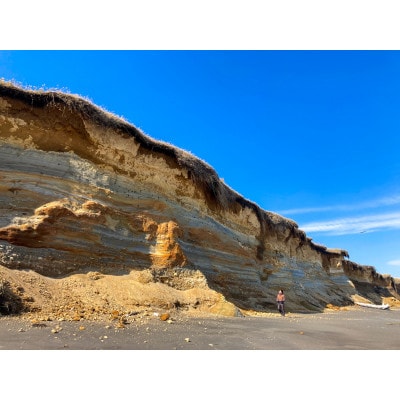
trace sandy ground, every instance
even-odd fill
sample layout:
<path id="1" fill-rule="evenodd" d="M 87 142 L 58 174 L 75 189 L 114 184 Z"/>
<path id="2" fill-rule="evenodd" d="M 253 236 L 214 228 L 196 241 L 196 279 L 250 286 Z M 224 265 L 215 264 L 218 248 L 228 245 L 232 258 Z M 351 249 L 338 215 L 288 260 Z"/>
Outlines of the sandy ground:
<path id="1" fill-rule="evenodd" d="M 400 350 L 400 309 L 379 310 L 355 307 L 345 311 L 332 311 L 316 314 L 287 314 L 286 318 L 273 313 L 268 316 L 218 317 L 212 316 L 203 318 L 180 315 L 162 321 L 158 315 L 151 315 L 144 321 L 127 324 L 122 327 L 106 321 L 44 321 L 34 323 L 26 319 L 11 317 L 0 317 L 0 349 L 5 350 L 206 350 L 210 351 L 221 350 Z"/>
<path id="2" fill-rule="evenodd" d="M 0 317 L 0 352 L 2 363 L 2 381 L 22 398 L 38 395 L 40 399 L 51 399 L 62 394 L 66 398 L 80 397 L 102 399 L 130 397 L 145 393 L 146 397 L 179 400 L 187 399 L 226 398 L 233 399 L 274 397 L 320 399 L 322 395 L 330 399 L 349 398 L 375 399 L 387 395 L 392 397 L 398 380 L 397 351 L 400 347 L 400 309 L 380 310 L 352 306 L 349 310 L 329 311 L 318 314 L 297 314 L 235 317 L 199 317 L 176 315 L 165 321 L 153 314 L 141 322 L 135 321 L 120 328 L 112 321 L 47 321 L 33 324 L 31 320 L 12 317 Z"/>

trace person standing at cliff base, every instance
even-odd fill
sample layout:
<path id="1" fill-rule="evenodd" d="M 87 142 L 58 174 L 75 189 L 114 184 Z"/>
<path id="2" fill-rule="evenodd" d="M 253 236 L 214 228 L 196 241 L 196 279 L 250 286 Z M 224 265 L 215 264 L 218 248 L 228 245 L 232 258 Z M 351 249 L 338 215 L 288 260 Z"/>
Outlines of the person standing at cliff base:
<path id="1" fill-rule="evenodd" d="M 283 291 L 281 288 L 278 293 L 276 298 L 278 310 L 282 316 L 285 316 L 285 308 L 284 310 L 285 296 Z"/>

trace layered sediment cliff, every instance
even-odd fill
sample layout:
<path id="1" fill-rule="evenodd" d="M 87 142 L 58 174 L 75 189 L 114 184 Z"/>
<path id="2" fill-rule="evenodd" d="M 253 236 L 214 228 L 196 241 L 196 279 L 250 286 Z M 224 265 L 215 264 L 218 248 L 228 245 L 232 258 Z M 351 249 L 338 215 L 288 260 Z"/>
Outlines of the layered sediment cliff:
<path id="1" fill-rule="evenodd" d="M 329 305 L 351 305 L 356 294 L 375 302 L 384 297 L 397 296 L 398 281 L 390 276 L 377 273 L 375 268 L 358 265 L 350 261 L 345 250 L 330 249 L 312 242 L 295 222 L 261 208 L 226 185 L 211 166 L 188 153 L 171 145 L 154 140 L 132 125 L 77 96 L 56 92 L 30 91 L 2 81 L 0 89 L 0 264 L 8 272 L 30 271 L 58 282 L 75 275 L 99 273 L 103 276 L 132 276 L 142 284 L 140 290 L 145 290 L 145 284 L 157 285 L 158 289 L 145 301 L 158 303 L 166 288 L 175 291 L 166 304 L 185 304 L 184 295 L 191 297 L 186 306 L 203 308 L 219 312 L 222 299 L 239 310 L 267 311 L 275 308 L 275 293 L 282 286 L 288 293 L 287 309 L 293 311 L 318 311 Z M 118 295 L 138 306 L 140 302 L 130 289 L 122 285 Z"/>

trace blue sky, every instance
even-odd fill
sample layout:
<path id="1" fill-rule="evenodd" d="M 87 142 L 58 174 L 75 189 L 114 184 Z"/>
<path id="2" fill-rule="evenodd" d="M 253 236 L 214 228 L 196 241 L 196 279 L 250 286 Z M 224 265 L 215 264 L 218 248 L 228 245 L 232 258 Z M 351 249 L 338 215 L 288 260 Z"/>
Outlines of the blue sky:
<path id="1" fill-rule="evenodd" d="M 0 77 L 34 88 L 57 89 L 80 95 L 137 126 L 153 138 L 165 141 L 189 151 L 212 166 L 229 186 L 264 209 L 276 212 L 295 221 L 317 243 L 330 247 L 347 249 L 351 260 L 361 264 L 375 266 L 378 272 L 400 276 L 400 134 L 400 51 L 301 50 L 165 51 L 85 51 L 76 51 L 0 51 Z"/>

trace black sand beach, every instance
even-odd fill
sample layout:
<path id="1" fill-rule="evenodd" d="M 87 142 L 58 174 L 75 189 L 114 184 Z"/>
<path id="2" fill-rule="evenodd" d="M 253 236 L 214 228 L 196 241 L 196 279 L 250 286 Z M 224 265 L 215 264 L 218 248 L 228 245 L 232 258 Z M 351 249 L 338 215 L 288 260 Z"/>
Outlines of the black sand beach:
<path id="1" fill-rule="evenodd" d="M 65 398 L 74 398 L 77 394 L 88 398 L 107 399 L 115 397 L 143 395 L 178 400 L 190 397 L 194 399 L 221 398 L 237 399 L 276 396 L 288 398 L 320 399 L 322 395 L 331 399 L 343 397 L 369 399 L 379 398 L 386 392 L 391 396 L 397 379 L 397 352 L 387 350 L 400 350 L 400 310 L 378 310 L 355 307 L 351 310 L 312 314 L 290 314 L 286 316 L 219 318 L 178 318 L 170 323 L 155 317 L 142 325 L 129 324 L 123 329 L 116 329 L 113 325 L 102 322 L 76 321 L 78 322 L 48 321 L 34 327 L 30 321 L 7 317 L 0 317 L 0 347 L 3 364 L 2 377 L 22 397 L 31 397 L 33 391 L 43 399 L 50 399 L 62 392 Z"/>
<path id="2" fill-rule="evenodd" d="M 169 322 L 151 317 L 146 324 L 128 324 L 122 329 L 115 328 L 111 323 L 86 321 L 68 322 L 48 321 L 34 325 L 29 321 L 10 317 L 0 317 L 0 350 L 207 350 L 212 351 L 221 350 L 400 350 L 400 310 L 381 310 L 357 308 L 353 310 L 332 312 L 317 314 L 289 314 L 285 317 L 276 316 L 266 317 L 244 317 L 180 318 Z"/>

